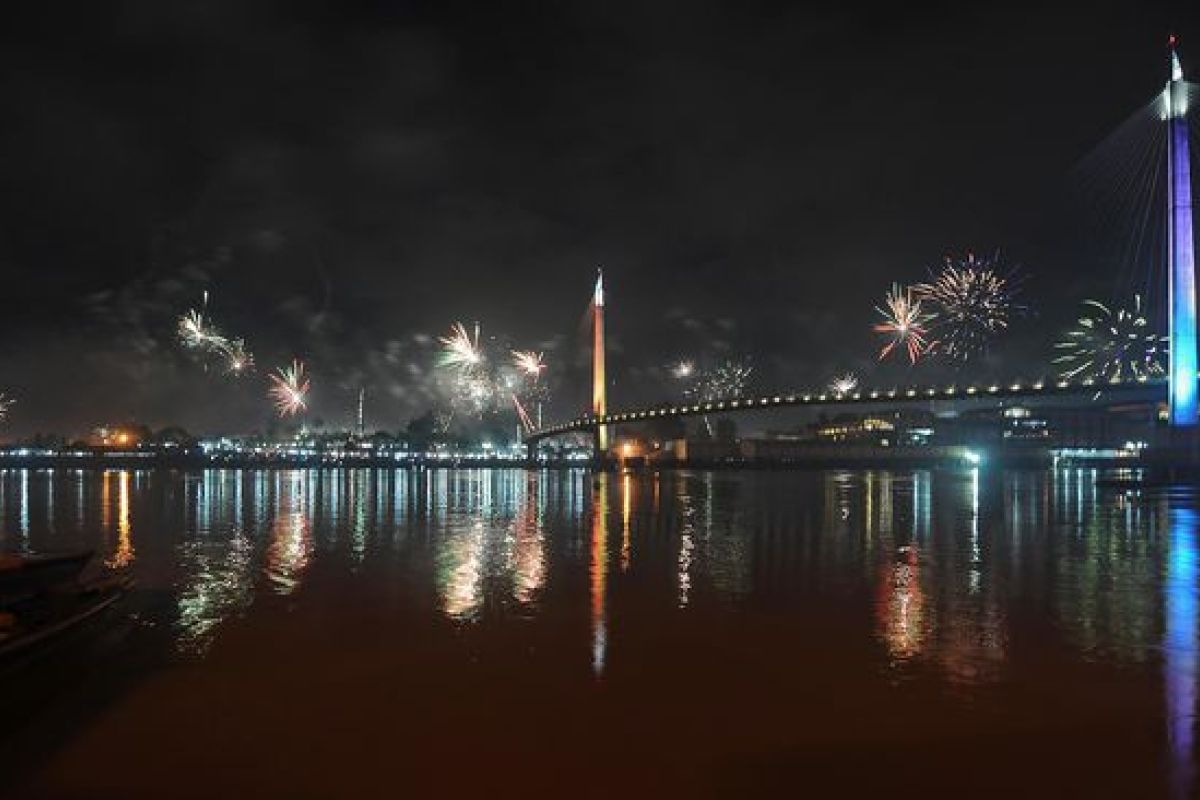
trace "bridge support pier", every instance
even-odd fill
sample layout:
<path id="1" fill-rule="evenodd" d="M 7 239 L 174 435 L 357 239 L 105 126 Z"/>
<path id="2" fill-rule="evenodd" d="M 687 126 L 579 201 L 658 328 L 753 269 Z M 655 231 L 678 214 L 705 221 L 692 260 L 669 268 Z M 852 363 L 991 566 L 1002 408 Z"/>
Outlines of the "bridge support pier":
<path id="1" fill-rule="evenodd" d="M 607 438 L 605 426 L 597 426 L 593 431 L 593 461 L 597 469 L 606 469 L 610 462 L 607 446 Z"/>

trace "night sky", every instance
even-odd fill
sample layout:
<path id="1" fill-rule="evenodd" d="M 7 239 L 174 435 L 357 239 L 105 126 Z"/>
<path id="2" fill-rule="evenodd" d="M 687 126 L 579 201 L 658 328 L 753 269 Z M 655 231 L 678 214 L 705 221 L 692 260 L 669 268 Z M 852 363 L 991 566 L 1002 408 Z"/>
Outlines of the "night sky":
<path id="1" fill-rule="evenodd" d="M 1029 314 L 971 375 L 1027 375 L 1084 296 L 1119 297 L 1138 268 L 1112 268 L 1083 242 L 1067 192 L 1088 153 L 1163 88 L 1166 33 L 1177 30 L 1189 76 L 1200 74 L 1200 25 L 1165 6 L 1132 2 L 1057 11 L 1045 5 L 951 3 L 919 10 L 898 3 L 886 12 L 759 2 L 602 3 L 172 2 L 135 0 L 6 9 L 0 51 L 3 313 L 0 317 L 0 389 L 17 398 L 2 438 L 43 430 L 78 432 L 103 422 L 179 423 L 195 431 L 246 431 L 268 422 L 263 371 L 299 355 L 314 373 L 314 414 L 337 424 L 347 419 L 359 385 L 367 386 L 372 426 L 394 428 L 430 405 L 431 341 L 455 320 L 481 321 L 485 333 L 547 351 L 557 385 L 555 415 L 577 412 L 587 396 L 578 351 L 580 325 L 599 263 L 608 275 L 614 378 L 610 407 L 667 397 L 662 366 L 677 356 L 752 356 L 757 388 L 823 385 L 834 371 L 853 369 L 872 381 L 941 379 L 943 372 L 874 364 L 873 308 L 893 280 L 915 282 L 949 250 L 1002 251 L 1023 269 Z M 212 318 L 255 350 L 260 374 L 232 380 L 179 351 L 174 320 L 207 290 Z"/>

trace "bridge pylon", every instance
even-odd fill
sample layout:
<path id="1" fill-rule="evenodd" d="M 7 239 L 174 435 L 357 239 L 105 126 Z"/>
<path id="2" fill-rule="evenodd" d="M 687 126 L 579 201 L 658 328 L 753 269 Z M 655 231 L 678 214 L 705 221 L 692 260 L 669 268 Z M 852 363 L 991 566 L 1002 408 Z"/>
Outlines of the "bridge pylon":
<path id="1" fill-rule="evenodd" d="M 607 414 L 606 389 L 606 381 L 603 271 L 598 268 L 592 303 L 593 319 L 593 361 L 592 412 L 597 419 Z M 603 462 L 607 455 L 608 447 L 608 425 L 598 424 L 594 428 L 594 440 L 595 456 L 598 462 Z"/>
<path id="2" fill-rule="evenodd" d="M 1169 423 L 1172 428 L 1190 428 L 1196 426 L 1198 419 L 1198 379 L 1194 235 L 1192 209 L 1191 176 L 1187 114 L 1187 87 L 1173 36 L 1170 40 L 1170 78 L 1165 91 L 1165 120 L 1168 127 L 1168 215 L 1167 219 L 1169 323 Z"/>

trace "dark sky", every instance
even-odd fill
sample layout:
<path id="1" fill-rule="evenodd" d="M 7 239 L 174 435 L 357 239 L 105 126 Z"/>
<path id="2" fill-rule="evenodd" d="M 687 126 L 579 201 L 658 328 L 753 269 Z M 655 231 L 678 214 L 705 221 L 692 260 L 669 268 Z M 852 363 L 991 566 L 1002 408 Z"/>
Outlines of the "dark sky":
<path id="1" fill-rule="evenodd" d="M 17 398 L 5 436 L 40 430 L 76 431 L 118 418 L 220 431 L 260 427 L 269 416 L 261 371 L 299 355 L 314 375 L 314 413 L 344 420 L 359 385 L 367 385 L 375 423 L 393 428 L 429 403 L 430 341 L 461 318 L 515 343 L 550 350 L 561 412 L 574 411 L 586 392 L 568 373 L 597 263 L 608 273 L 615 387 L 611 405 L 665 396 L 660 367 L 675 356 L 752 355 L 760 388 L 824 383 L 835 370 L 855 369 L 870 380 L 921 380 L 939 375 L 874 364 L 873 309 L 892 280 L 915 282 L 948 251 L 998 249 L 1023 266 L 1025 299 L 1034 313 L 975 368 L 981 374 L 1028 372 L 1081 297 L 1124 292 L 1120 273 L 1090 260 L 1067 220 L 1063 189 L 1088 152 L 1162 89 L 1167 31 L 1180 32 L 1184 59 L 1200 65 L 1200 26 L 1166 6 L 1139 1 L 1057 10 L 1048 4 L 958 3 L 880 11 L 841 2 L 818 12 L 798 4 L 756 2 L 598 3 L 96 1 L 83 8 L 33 3 L 5 9 L 0 52 L 3 313 L 0 317 L 0 389 Z M 173 340 L 174 320 L 208 289 L 211 315 L 255 350 L 261 374 L 235 382 L 183 355 Z"/>

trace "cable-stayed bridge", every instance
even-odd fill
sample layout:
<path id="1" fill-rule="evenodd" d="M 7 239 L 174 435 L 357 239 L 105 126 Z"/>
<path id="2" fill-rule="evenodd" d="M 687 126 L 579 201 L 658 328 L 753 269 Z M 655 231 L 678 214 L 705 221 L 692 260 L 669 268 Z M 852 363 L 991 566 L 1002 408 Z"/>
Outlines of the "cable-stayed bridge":
<path id="1" fill-rule="evenodd" d="M 1163 402 L 1167 400 L 1168 384 L 1166 378 L 1142 379 L 1124 382 L 1068 381 L 1046 381 L 928 386 L 862 390 L 841 394 L 830 391 L 768 394 L 718 401 L 652 405 L 599 415 L 587 414 L 565 422 L 530 431 L 525 438 L 526 444 L 535 444 L 548 437 L 581 432 L 593 433 L 615 425 L 634 424 L 674 418 L 752 413 L 781 409 L 809 408 L 823 411 L 859 408 L 863 410 L 909 406 L 934 406 L 943 410 L 1006 405 L 1015 401 L 1041 404 L 1104 405 Z"/>
<path id="2" fill-rule="evenodd" d="M 870 389 L 841 393 L 814 391 L 660 405 L 609 412 L 607 399 L 608 383 L 605 360 L 604 294 L 603 275 L 598 275 L 592 301 L 592 412 L 562 423 L 525 430 L 524 443 L 534 446 L 548 437 L 579 432 L 591 433 L 598 458 L 606 456 L 611 426 L 694 416 L 738 414 L 792 408 L 842 409 L 852 407 L 891 407 L 932 403 L 939 409 L 1009 403 L 1095 405 L 1165 402 L 1169 425 L 1180 441 L 1193 441 L 1200 413 L 1200 388 L 1198 382 L 1195 252 L 1188 122 L 1188 88 L 1172 37 L 1170 41 L 1169 78 L 1161 97 L 1162 119 L 1167 135 L 1166 293 L 1169 300 L 1168 365 L 1166 377 L 1117 382 L 1085 380 L 1040 380 L 1022 382 Z"/>

